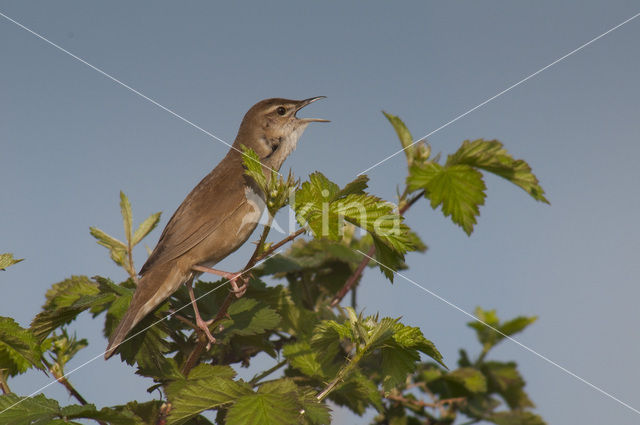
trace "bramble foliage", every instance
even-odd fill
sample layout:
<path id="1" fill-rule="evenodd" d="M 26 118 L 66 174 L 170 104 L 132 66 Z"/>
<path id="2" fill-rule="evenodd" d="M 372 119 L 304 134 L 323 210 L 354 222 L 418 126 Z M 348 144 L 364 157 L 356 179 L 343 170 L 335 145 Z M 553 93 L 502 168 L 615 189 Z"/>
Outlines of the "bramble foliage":
<path id="1" fill-rule="evenodd" d="M 299 231 L 280 243 L 268 242 L 269 225 L 265 229 L 246 268 L 251 268 L 248 291 L 240 300 L 227 294 L 226 281 L 198 282 L 194 291 L 203 318 L 218 318 L 210 327 L 218 342 L 207 349 L 201 331 L 196 331 L 194 313 L 187 290 L 182 287 L 141 322 L 117 350 L 121 360 L 131 366 L 135 373 L 154 382 L 148 391 L 161 390 L 162 400 L 99 408 L 84 399 L 65 376 L 65 366 L 88 342 L 68 333 L 68 325 L 85 311 L 104 320 L 104 336 L 108 338 L 128 307 L 137 282 L 132 250 L 157 226 L 161 213 L 152 214 L 134 231 L 131 204 L 121 191 L 120 204 L 126 243 L 93 226 L 89 231 L 109 252 L 111 259 L 125 271 L 127 278 L 119 283 L 107 277 L 72 276 L 52 286 L 45 295 L 45 302 L 27 330 L 8 317 L 0 318 L 0 424 L 71 424 L 90 419 L 102 424 L 278 424 L 330 424 L 332 406 L 343 406 L 360 416 L 368 410 L 377 411 L 373 424 L 451 424 L 462 417 L 471 423 L 485 420 L 499 425 L 544 424 L 543 420 L 529 410 L 534 406 L 524 390 L 525 382 L 514 363 L 486 360 L 493 347 L 509 336 L 519 332 L 535 321 L 535 317 L 521 317 L 501 322 L 493 310 L 476 309 L 477 322 L 470 323 L 481 346 L 474 360 L 462 349 L 457 364 L 444 358 L 420 329 L 402 322 L 401 318 L 366 315 L 354 307 L 341 307 L 342 297 L 362 281 L 363 251 L 374 255 L 386 277 L 392 280 L 396 270 L 407 268 L 405 253 L 426 250 L 426 246 L 404 222 L 403 215 L 422 196 L 470 235 L 486 195 L 482 171 L 496 174 L 519 186 L 537 201 L 548 201 L 526 161 L 513 159 L 498 141 L 467 141 L 441 165 L 424 140 L 416 143 L 400 118 L 385 113 L 405 149 L 408 169 L 407 185 L 397 201 L 397 206 L 367 192 L 368 177 L 360 176 L 342 188 L 317 171 L 301 184 L 290 174 L 285 178 L 265 168 L 252 150 L 243 149 L 246 174 L 263 193 L 271 217 L 288 204 L 309 238 L 294 240 L 285 252 L 272 256 L 274 248 L 304 233 Z M 29 398 L 12 393 L 8 380 L 33 368 L 41 371 L 62 383 L 79 404 L 64 405 L 41 394 Z M 237 368 L 250 365 L 257 355 L 265 353 L 273 359 L 266 369 L 247 380 L 237 377 Z M 10 254 L 1 254 L 0 270 L 19 262 Z"/>

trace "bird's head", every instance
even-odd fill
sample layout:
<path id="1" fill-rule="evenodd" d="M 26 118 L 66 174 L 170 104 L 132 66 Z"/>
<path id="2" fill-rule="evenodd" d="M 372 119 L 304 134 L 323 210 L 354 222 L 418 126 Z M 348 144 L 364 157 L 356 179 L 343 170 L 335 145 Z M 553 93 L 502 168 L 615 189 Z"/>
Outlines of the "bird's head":
<path id="1" fill-rule="evenodd" d="M 273 169 L 278 170 L 286 158 L 295 148 L 299 138 L 309 123 L 314 122 L 328 122 L 328 120 L 316 118 L 300 118 L 296 116 L 297 112 L 305 106 L 319 99 L 324 98 L 324 95 L 303 100 L 293 100 L 274 98 L 261 101 L 254 105 L 246 114 L 241 124 L 234 147 L 239 148 L 241 144 L 254 150 L 261 159 L 263 164 Z"/>

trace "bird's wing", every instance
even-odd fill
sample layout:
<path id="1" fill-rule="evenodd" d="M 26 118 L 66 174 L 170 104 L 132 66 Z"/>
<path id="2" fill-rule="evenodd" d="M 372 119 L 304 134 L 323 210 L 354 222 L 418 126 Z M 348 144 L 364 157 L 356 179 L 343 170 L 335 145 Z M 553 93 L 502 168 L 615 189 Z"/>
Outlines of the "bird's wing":
<path id="1" fill-rule="evenodd" d="M 191 249 L 222 225 L 240 208 L 247 202 L 244 190 L 244 168 L 233 167 L 217 167 L 198 184 L 185 199 L 173 215 L 164 230 L 156 247 L 140 271 L 141 275 L 148 271 L 154 264 L 160 264 L 178 257 Z"/>

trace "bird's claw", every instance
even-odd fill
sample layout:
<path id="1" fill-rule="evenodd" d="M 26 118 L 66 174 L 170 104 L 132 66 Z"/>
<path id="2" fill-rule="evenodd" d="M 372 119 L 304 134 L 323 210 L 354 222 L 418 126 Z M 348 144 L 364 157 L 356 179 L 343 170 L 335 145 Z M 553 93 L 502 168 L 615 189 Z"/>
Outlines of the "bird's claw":
<path id="1" fill-rule="evenodd" d="M 238 274 L 229 280 L 232 287 L 231 291 L 237 298 L 241 298 L 246 292 L 248 288 L 248 286 L 246 280 L 239 275 L 241 274 Z M 238 287 L 237 280 L 241 280 L 242 284 Z"/>
<path id="2" fill-rule="evenodd" d="M 216 340 L 211 333 L 208 326 L 213 321 L 206 321 L 202 320 L 199 316 L 196 319 L 196 324 L 204 333 L 208 340 L 208 342 L 206 348 L 208 350 L 210 349 L 211 345 L 216 343 Z"/>

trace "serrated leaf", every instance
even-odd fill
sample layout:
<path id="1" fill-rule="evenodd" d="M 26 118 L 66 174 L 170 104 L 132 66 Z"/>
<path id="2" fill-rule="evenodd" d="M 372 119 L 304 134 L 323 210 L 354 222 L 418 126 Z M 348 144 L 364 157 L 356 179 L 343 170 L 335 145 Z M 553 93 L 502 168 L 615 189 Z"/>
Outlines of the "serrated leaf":
<path id="1" fill-rule="evenodd" d="M 112 408 L 115 410 L 128 413 L 134 416 L 140 424 L 146 424 L 155 423 L 159 417 L 160 409 L 162 405 L 162 401 L 158 400 L 147 401 L 149 402 L 140 403 L 136 401 L 130 402 L 125 405 L 115 406 Z"/>
<path id="2" fill-rule="evenodd" d="M 8 267 L 12 265 L 20 262 L 24 260 L 25 259 L 16 259 L 14 258 L 12 253 L 2 253 L 4 254 L 0 254 L 0 270 L 4 270 Z"/>
<path id="3" fill-rule="evenodd" d="M 276 328 L 281 320 L 280 315 L 274 310 L 262 303 L 254 299 L 248 298 L 242 298 L 230 306 L 228 310 L 230 321 L 224 321 L 224 330 L 222 334 L 226 338 L 236 335 L 246 336 L 260 334 L 264 333 L 267 330 Z"/>
<path id="4" fill-rule="evenodd" d="M 476 369 L 468 367 L 459 368 L 445 375 L 445 378 L 456 381 L 462 384 L 466 390 L 472 393 L 483 393 L 487 391 L 487 383 L 485 377 L 482 372 Z"/>
<path id="5" fill-rule="evenodd" d="M 307 341 L 301 341 L 299 342 L 291 343 L 284 346 L 282 353 L 292 367 L 306 375 L 313 378 L 327 378 L 328 374 L 323 367 L 322 358 L 328 356 L 333 357 L 337 353 L 336 344 L 328 346 L 321 352 L 314 350 Z M 333 351 L 333 356 L 327 352 L 329 350 Z"/>
<path id="6" fill-rule="evenodd" d="M 92 282 L 85 276 L 72 276 L 71 278 L 53 285 L 46 295 L 47 299 L 42 311 L 36 315 L 31 324 L 31 329 L 40 340 L 44 340 L 50 333 L 59 327 L 71 322 L 82 312 L 89 309 L 96 309 L 109 303 L 114 299 L 113 294 L 105 293 L 101 293 L 97 284 Z"/>
<path id="7" fill-rule="evenodd" d="M 364 194 L 365 189 L 368 187 L 369 176 L 365 175 L 359 175 L 356 179 L 349 183 L 342 189 L 337 193 L 336 198 L 342 198 L 354 194 Z"/>
<path id="8" fill-rule="evenodd" d="M 425 338 L 419 328 L 407 326 L 395 320 L 391 325 L 392 339 L 386 341 L 380 350 L 382 356 L 381 373 L 383 377 L 383 390 L 388 391 L 404 383 L 408 375 L 417 369 L 420 358 L 420 352 L 427 354 L 439 363 L 444 366 L 441 355 L 432 343 Z"/>
<path id="9" fill-rule="evenodd" d="M 272 425 L 286 425 L 298 423 L 299 415 L 298 405 L 294 395 L 256 393 L 240 397 L 228 411 L 226 418 L 226 425 L 244 425 L 249 424 Z"/>
<path id="10" fill-rule="evenodd" d="M 504 178 L 520 187 L 536 200 L 547 203 L 550 203 L 544 196 L 544 191 L 540 185 L 537 178 L 532 172 L 531 168 L 526 161 L 519 159 L 514 159 L 504 148 L 502 143 L 496 140 L 487 141 L 482 139 L 478 139 L 473 141 L 465 140 L 459 150 L 447 158 L 447 166 L 458 165 L 467 165 L 485 170 Z"/>
<path id="11" fill-rule="evenodd" d="M 187 379 L 173 382 L 166 388 L 167 396 L 173 407 L 168 418 L 168 424 L 183 424 L 191 418 L 206 410 L 214 409 L 230 403 L 252 393 L 250 386 L 241 381 L 234 381 L 235 372 L 229 366 L 213 366 L 204 364 L 198 366 L 192 370 Z"/>
<path id="12" fill-rule="evenodd" d="M 102 408 L 101 410 L 97 410 L 93 404 L 88 404 L 84 405 L 74 405 L 63 407 L 59 413 L 60 417 L 66 419 L 93 419 L 109 423 L 111 425 L 136 425 L 139 423 L 136 418 L 132 413 L 125 411 L 120 411 L 109 408 Z"/>
<path id="13" fill-rule="evenodd" d="M 46 301 L 42 308 L 48 310 L 71 306 L 79 299 L 85 296 L 94 296 L 100 293 L 98 285 L 86 276 L 80 275 L 75 275 L 60 282 L 54 284 L 47 291 L 45 295 Z"/>
<path id="14" fill-rule="evenodd" d="M 399 322 L 394 325 L 394 333 L 393 337 L 395 342 L 405 349 L 413 349 L 422 352 L 437 362 L 442 366 L 446 368 L 446 365 L 444 364 L 442 355 L 431 341 L 425 338 L 420 328 L 416 327 L 407 326 Z"/>
<path id="15" fill-rule="evenodd" d="M 361 373 L 357 371 L 348 376 L 344 383 L 340 384 L 334 391 L 329 394 L 328 398 L 339 406 L 346 406 L 358 415 L 362 415 L 369 406 L 375 407 L 378 411 L 382 411 L 383 408 L 381 395 L 375 383 Z"/>
<path id="16" fill-rule="evenodd" d="M 122 249 L 126 251 L 127 245 L 115 238 L 109 235 L 103 231 L 95 227 L 90 227 L 90 234 L 95 238 L 96 238 L 99 244 L 106 247 L 110 249 Z"/>
<path id="17" fill-rule="evenodd" d="M 299 397 L 302 407 L 301 414 L 303 423 L 314 425 L 329 425 L 331 422 L 331 409 L 324 403 L 318 402 L 314 390 L 303 392 L 303 395 Z"/>
<path id="18" fill-rule="evenodd" d="M 267 181 L 261 160 L 254 150 L 246 146 L 242 146 L 242 158 L 245 170 L 245 174 L 251 177 L 255 181 L 258 186 L 264 193 L 268 193 L 267 186 Z"/>
<path id="19" fill-rule="evenodd" d="M 399 139 L 404 150 L 406 156 L 409 163 L 412 161 L 414 153 L 413 139 L 410 132 L 402 120 L 397 116 L 395 116 L 383 111 L 384 115 L 392 125 Z"/>
<path id="20" fill-rule="evenodd" d="M 136 245 L 154 229 L 157 225 L 159 221 L 161 216 L 161 212 L 156 212 L 158 213 L 151 214 L 148 218 L 144 220 L 136 230 L 133 237 L 132 245 Z"/>
<path id="21" fill-rule="evenodd" d="M 507 321 L 500 325 L 499 329 L 504 335 L 511 336 L 522 331 L 531 324 L 537 320 L 537 316 L 528 317 L 524 316 L 519 316 L 511 320 Z"/>
<path id="22" fill-rule="evenodd" d="M 415 239 L 410 237 L 408 227 L 404 224 L 403 219 L 395 210 L 395 206 L 376 197 L 362 192 L 364 180 L 362 176 L 340 191 L 337 185 L 331 182 L 320 173 L 315 173 L 310 176 L 309 181 L 302 184 L 301 188 L 297 191 L 293 207 L 296 213 L 296 217 L 302 226 L 308 226 L 317 238 L 325 237 L 337 241 L 343 238 L 345 227 L 349 223 L 364 229 L 373 236 L 377 245 L 379 244 L 378 257 L 387 260 L 382 263 L 395 270 L 398 264 L 404 264 L 404 254 L 409 250 L 414 249 L 413 243 Z M 393 271 L 380 267 L 387 277 L 393 280 Z"/>
<path id="23" fill-rule="evenodd" d="M 515 362 L 499 362 L 493 361 L 491 362 L 485 362 L 482 367 L 482 371 L 486 377 L 489 391 L 495 392 L 501 395 L 507 404 L 512 409 L 521 409 L 535 406 L 524 390 L 525 382 L 518 370 Z"/>
<path id="24" fill-rule="evenodd" d="M 46 398 L 43 394 L 39 394 L 33 397 L 21 397 L 10 393 L 0 397 L 0 423 L 7 425 L 43 425 L 51 423 L 59 414 L 60 409 L 57 401 Z"/>
<path id="25" fill-rule="evenodd" d="M 133 221 L 131 207 L 130 203 L 127 197 L 124 192 L 120 191 L 120 203 L 121 213 L 123 220 L 124 229 L 126 238 L 130 245 L 132 245 L 133 229 L 132 225 Z"/>
<path id="26" fill-rule="evenodd" d="M 340 343 L 341 339 L 346 338 L 353 341 L 356 338 L 351 327 L 348 323 L 342 324 L 332 320 L 325 320 L 320 323 L 314 328 L 311 341 L 311 347 L 315 350 L 324 350 L 328 347 L 336 346 Z"/>
<path id="27" fill-rule="evenodd" d="M 486 350 L 494 346 L 507 337 L 522 331 L 528 326 L 537 320 L 537 316 L 528 317 L 524 316 L 520 316 L 501 324 L 495 309 L 493 310 L 487 310 L 477 307 L 474 312 L 479 321 L 470 322 L 466 324 L 475 330 L 479 341 L 482 343 Z"/>
<path id="28" fill-rule="evenodd" d="M 454 223 L 462 227 L 465 232 L 470 235 L 476 222 L 476 218 L 479 214 L 479 206 L 484 204 L 486 186 L 483 181 L 481 173 L 468 165 L 452 165 L 445 167 L 433 162 L 429 162 L 424 164 L 412 166 L 406 183 L 411 190 L 424 189 L 425 195 L 430 201 L 431 207 L 435 210 L 440 205 L 444 215 L 450 217 Z"/>
<path id="29" fill-rule="evenodd" d="M 33 367 L 43 370 L 45 369 L 41 361 L 43 353 L 43 347 L 40 342 L 30 330 L 22 328 L 12 318 L 0 316 L 0 369 L 4 369 L 9 376 L 20 374 Z"/>

